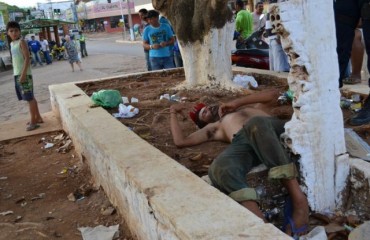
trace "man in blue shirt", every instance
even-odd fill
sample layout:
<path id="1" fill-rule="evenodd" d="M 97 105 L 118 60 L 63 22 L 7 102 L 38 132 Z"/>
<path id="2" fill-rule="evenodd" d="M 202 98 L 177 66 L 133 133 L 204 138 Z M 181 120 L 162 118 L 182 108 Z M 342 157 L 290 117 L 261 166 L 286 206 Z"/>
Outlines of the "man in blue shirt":
<path id="1" fill-rule="evenodd" d="M 150 25 L 144 29 L 143 38 L 143 45 L 144 49 L 149 50 L 149 57 L 152 69 L 153 70 L 167 69 L 175 67 L 170 47 L 174 44 L 174 36 L 173 32 L 168 24 L 161 24 L 159 21 L 159 13 L 154 10 L 148 11 L 147 19 Z"/>
<path id="2" fill-rule="evenodd" d="M 28 42 L 28 45 L 31 51 L 34 65 L 33 64 L 34 68 L 37 64 L 37 61 L 41 66 L 44 64 L 42 64 L 39 52 L 41 48 L 41 45 L 39 41 L 35 40 L 35 36 L 31 36 L 31 41 Z"/>

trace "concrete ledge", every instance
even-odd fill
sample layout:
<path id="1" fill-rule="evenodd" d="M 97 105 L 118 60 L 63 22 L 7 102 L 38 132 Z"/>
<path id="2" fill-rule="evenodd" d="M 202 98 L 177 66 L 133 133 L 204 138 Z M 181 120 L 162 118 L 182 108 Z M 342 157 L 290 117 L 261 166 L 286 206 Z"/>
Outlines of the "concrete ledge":
<path id="1" fill-rule="evenodd" d="M 292 239 L 270 224 L 265 224 L 253 214 L 228 197 L 206 183 L 187 169 L 139 137 L 111 116 L 108 112 L 101 108 L 90 108 L 91 100 L 82 90 L 72 83 L 49 86 L 50 91 L 52 107 L 56 115 L 60 116 L 63 128 L 73 140 L 76 149 L 82 159 L 87 162 L 97 183 L 102 186 L 110 199 L 126 220 L 131 231 L 138 239 L 266 239 Z"/>

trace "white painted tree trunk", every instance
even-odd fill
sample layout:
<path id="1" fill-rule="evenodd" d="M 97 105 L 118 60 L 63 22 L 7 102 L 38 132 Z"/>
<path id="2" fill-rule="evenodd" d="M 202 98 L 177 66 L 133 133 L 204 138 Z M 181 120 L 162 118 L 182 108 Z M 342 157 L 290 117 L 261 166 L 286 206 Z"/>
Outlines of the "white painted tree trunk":
<path id="1" fill-rule="evenodd" d="M 291 139 L 291 146 L 293 151 L 300 154 L 301 172 L 306 187 L 305 191 L 312 209 L 318 211 L 333 209 L 341 203 L 341 192 L 345 186 L 345 182 L 349 172 L 348 159 L 345 146 L 342 113 L 340 107 L 340 93 L 338 87 L 339 72 L 338 68 L 333 7 L 333 1 L 312 0 L 308 1 L 300 0 L 291 0 L 270 6 L 270 11 L 275 17 L 280 14 L 281 22 L 277 21 L 272 22 L 282 36 L 282 44 L 290 59 L 291 68 L 288 79 L 289 85 L 295 95 L 293 103 L 294 111 L 291 121 L 286 124 L 286 132 Z"/>
<path id="2" fill-rule="evenodd" d="M 190 44 L 185 44 L 179 40 L 183 60 L 186 79 L 186 87 L 189 88 L 201 86 L 204 86 L 208 88 L 233 88 L 232 79 L 231 56 L 233 32 L 235 28 L 234 23 L 228 21 L 222 29 L 212 29 L 204 38 L 204 42 L 197 41 L 197 42 Z"/>

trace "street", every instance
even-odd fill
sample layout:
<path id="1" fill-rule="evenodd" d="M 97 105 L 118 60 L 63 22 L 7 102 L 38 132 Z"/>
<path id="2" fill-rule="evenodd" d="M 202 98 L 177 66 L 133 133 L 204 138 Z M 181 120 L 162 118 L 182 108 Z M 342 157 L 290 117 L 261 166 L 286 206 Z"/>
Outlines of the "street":
<path id="1" fill-rule="evenodd" d="M 87 49 L 89 56 L 82 59 L 83 72 L 79 71 L 77 66 L 75 66 L 75 72 L 72 72 L 68 60 L 55 61 L 50 65 L 38 66 L 32 69 L 34 84 L 34 89 L 35 97 L 38 102 L 41 114 L 51 111 L 50 99 L 48 85 L 102 78 L 121 75 L 129 73 L 146 71 L 143 48 L 140 42 L 118 43 L 115 40 L 122 40 L 122 34 L 118 33 L 114 34 L 98 33 L 100 34 L 87 35 Z M 26 102 L 18 100 L 15 93 L 14 88 L 13 72 L 11 70 L 0 73 L 0 94 L 1 98 L 0 103 L 0 122 L 23 119 L 28 119 L 28 106 Z"/>

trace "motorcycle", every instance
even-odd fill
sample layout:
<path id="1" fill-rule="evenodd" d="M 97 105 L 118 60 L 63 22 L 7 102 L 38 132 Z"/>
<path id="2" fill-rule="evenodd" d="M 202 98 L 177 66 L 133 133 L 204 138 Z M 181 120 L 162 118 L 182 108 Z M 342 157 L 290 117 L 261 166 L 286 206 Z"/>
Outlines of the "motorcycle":
<path id="1" fill-rule="evenodd" d="M 269 70 L 269 46 L 262 38 L 265 28 L 263 26 L 253 33 L 246 39 L 244 41 L 246 48 L 244 49 L 239 49 L 233 50 L 231 54 L 232 64 L 238 66 L 252 68 L 264 69 Z M 264 18 L 262 15 L 260 19 Z"/>
<path id="2" fill-rule="evenodd" d="M 59 46 L 54 42 L 55 43 L 51 43 L 50 48 L 51 49 L 51 53 L 50 53 L 53 60 L 67 60 L 68 58 L 68 56 L 63 45 Z"/>

